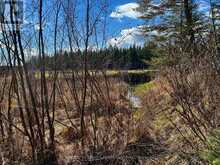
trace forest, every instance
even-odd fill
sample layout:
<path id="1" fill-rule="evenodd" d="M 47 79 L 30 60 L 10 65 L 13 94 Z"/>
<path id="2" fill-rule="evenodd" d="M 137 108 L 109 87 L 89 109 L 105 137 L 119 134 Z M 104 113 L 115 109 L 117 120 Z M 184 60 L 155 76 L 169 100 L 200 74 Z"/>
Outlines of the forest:
<path id="1" fill-rule="evenodd" d="M 46 0 L 1 0 L 0 5 L 0 164 L 5 165 L 220 165 L 220 0 Z"/>
<path id="2" fill-rule="evenodd" d="M 115 69 L 119 70 L 140 69 L 147 69 L 150 65 L 149 63 L 150 59 L 157 55 L 151 51 L 151 50 L 146 47 L 138 47 L 134 45 L 130 46 L 132 47 L 127 48 L 109 47 L 104 49 L 92 51 L 92 50 L 88 52 L 89 54 L 88 61 L 89 69 L 108 69 L 112 70 Z M 69 52 L 65 51 L 63 52 L 59 52 L 56 54 L 58 70 L 63 70 L 61 69 L 68 70 L 73 69 L 80 68 L 80 64 L 79 60 L 81 59 L 84 54 L 84 52 L 83 51 L 75 52 Z M 29 60 L 29 64 L 30 68 L 38 69 L 41 67 L 41 63 L 39 58 L 34 56 Z M 49 70 L 53 70 L 54 65 L 53 65 L 55 57 L 47 55 L 45 58 L 45 65 L 48 71 Z"/>

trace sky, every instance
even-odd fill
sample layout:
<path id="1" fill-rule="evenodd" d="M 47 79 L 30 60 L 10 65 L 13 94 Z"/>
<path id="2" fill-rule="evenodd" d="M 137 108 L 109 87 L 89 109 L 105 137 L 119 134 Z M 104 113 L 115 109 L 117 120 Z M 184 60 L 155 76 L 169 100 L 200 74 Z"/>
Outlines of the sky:
<path id="1" fill-rule="evenodd" d="M 116 45 L 120 47 L 127 47 L 134 44 L 136 45 L 143 46 L 144 42 L 147 40 L 146 36 L 144 37 L 139 27 L 143 26 L 143 25 L 147 23 L 140 19 L 139 20 L 140 13 L 136 10 L 135 9 L 139 7 L 139 4 L 134 0 L 111 0 L 111 4 L 112 4 L 110 8 L 111 12 L 109 16 L 110 20 L 110 25 L 111 29 L 116 29 L 116 33 L 111 34 L 113 37 L 108 40 L 108 44 L 112 45 Z M 202 13 L 208 18 L 210 14 L 210 1 L 208 0 L 194 0 L 194 3 L 198 5 L 197 6 L 198 11 Z M 160 1 L 161 0 L 155 0 L 153 1 L 154 5 L 159 5 Z M 158 35 L 160 34 L 156 31 L 151 31 L 152 35 Z M 148 23 L 152 23 L 154 22 L 150 22 Z M 150 7 L 149 10 L 151 10 Z M 153 20 L 156 21 L 158 20 Z"/>
<path id="2" fill-rule="evenodd" d="M 109 7 L 107 15 L 107 42 L 105 46 L 109 46 L 128 47 L 134 45 L 143 46 L 146 40 L 147 40 L 145 35 L 144 37 L 140 27 L 147 23 L 142 20 L 138 17 L 141 15 L 136 9 L 140 6 L 136 1 L 138 0 L 107 0 L 109 3 Z M 24 22 L 24 28 L 23 29 L 24 33 L 27 37 L 36 35 L 35 38 L 36 41 L 38 36 L 34 33 L 39 30 L 37 22 L 38 22 L 38 17 L 26 14 L 28 13 L 32 13 L 33 9 L 37 14 L 37 2 L 34 6 L 31 0 L 23 0 L 25 5 L 24 8 L 25 13 Z M 51 3 L 53 0 L 44 1 L 45 10 L 45 20 L 46 24 L 44 26 L 47 28 L 44 28 L 45 39 L 49 45 L 53 45 L 53 33 L 54 35 L 53 28 L 55 26 L 50 26 L 51 24 L 46 22 L 54 22 L 54 15 L 50 14 L 54 9 Z M 203 12 L 208 16 L 209 15 L 208 11 L 209 1 L 207 0 L 196 0 L 199 5 L 199 9 Z M 36 50 L 36 43 L 29 43 L 30 47 Z M 81 9 L 78 13 L 85 16 L 85 10 Z M 48 52 L 52 52 L 53 47 L 48 47 Z M 77 3 L 85 2 L 85 0 L 78 0 Z M 101 0 L 95 0 L 90 2 L 96 2 L 101 2 Z M 82 27 L 82 21 L 77 24 Z M 156 34 L 158 33 L 153 31 L 152 33 Z M 63 24 L 62 19 L 60 24 Z M 67 0 L 62 1 L 67 2 Z M 154 0 L 159 1 L 161 0 Z"/>
<path id="3" fill-rule="evenodd" d="M 107 0 L 109 5 L 108 7 L 107 20 L 107 35 L 106 33 L 107 38 L 106 45 L 104 46 L 109 46 L 128 47 L 132 45 L 138 45 L 142 46 L 144 43 L 144 38 L 138 27 L 142 25 L 144 21 L 139 19 L 140 13 L 134 10 L 139 6 L 136 2 L 136 0 Z M 38 22 L 38 18 L 31 15 L 25 14 L 28 13 L 32 13 L 33 8 L 33 3 L 29 0 L 24 0 L 25 7 L 24 11 L 26 11 L 25 13 L 24 28 L 25 26 L 28 31 L 32 27 L 35 31 L 39 30 L 38 25 L 35 23 L 34 27 L 32 26 L 32 22 L 37 22 Z M 52 30 L 47 22 L 47 28 L 44 28 L 44 32 L 46 38 L 48 37 L 47 41 L 51 40 L 51 42 L 53 42 L 53 38 L 51 37 L 53 34 Z M 51 5 L 49 1 L 43 1 L 45 2 L 44 6 L 46 6 L 45 12 L 46 11 L 52 11 L 54 7 L 47 7 Z M 85 8 L 82 7 L 79 12 L 79 15 L 82 14 L 80 17 L 85 14 Z M 86 1 L 78 0 L 77 2 L 79 6 L 86 6 L 81 4 Z M 53 22 L 55 18 L 50 18 L 50 14 L 49 16 L 45 18 Z M 99 0 L 94 0 L 94 3 L 99 2 Z M 85 26 L 81 24 L 83 21 L 78 23 L 81 26 Z M 29 8 L 29 6 L 32 6 L 32 8 Z M 30 36 L 30 34 L 26 33 L 27 34 Z M 64 0 L 64 2 L 66 1 L 68 0 Z M 51 49 L 53 48 L 49 48 L 47 49 Z"/>
<path id="4" fill-rule="evenodd" d="M 110 45 L 116 45 L 120 47 L 127 47 L 131 45 L 138 45 L 142 46 L 144 43 L 144 38 L 141 32 L 138 27 L 144 24 L 144 21 L 138 18 L 141 14 L 135 10 L 139 5 L 137 4 L 135 0 L 111 0 L 110 4 L 111 4 L 110 8 L 109 21 L 110 29 L 114 29 L 110 31 L 110 33 L 108 43 Z"/>

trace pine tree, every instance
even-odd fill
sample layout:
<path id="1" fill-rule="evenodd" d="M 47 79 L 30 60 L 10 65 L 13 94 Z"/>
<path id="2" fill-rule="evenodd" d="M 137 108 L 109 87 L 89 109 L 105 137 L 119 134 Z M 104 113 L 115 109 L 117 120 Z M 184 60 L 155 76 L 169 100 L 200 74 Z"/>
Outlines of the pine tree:
<path id="1" fill-rule="evenodd" d="M 204 24 L 204 14 L 198 10 L 198 4 L 193 0 L 164 0 L 166 1 L 161 0 L 156 3 L 152 0 L 139 0 L 140 6 L 139 10 L 142 14 L 141 18 L 146 21 L 146 26 L 142 27 L 146 30 L 146 34 L 153 36 L 153 39 L 158 42 L 159 41 L 163 43 L 166 42 L 170 42 L 170 41 L 174 42 L 187 43 L 193 44 L 198 36 L 198 34 L 202 32 L 205 27 Z"/>

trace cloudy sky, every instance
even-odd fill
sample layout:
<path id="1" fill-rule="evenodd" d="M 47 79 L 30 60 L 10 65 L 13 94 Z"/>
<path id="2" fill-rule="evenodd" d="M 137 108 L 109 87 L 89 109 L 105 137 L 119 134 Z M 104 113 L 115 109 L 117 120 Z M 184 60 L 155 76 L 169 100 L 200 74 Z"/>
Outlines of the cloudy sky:
<path id="1" fill-rule="evenodd" d="M 109 16 L 111 21 L 111 29 L 116 29 L 116 33 L 112 33 L 112 37 L 108 40 L 108 44 L 113 45 L 121 46 L 122 47 L 126 47 L 130 45 L 136 44 L 137 45 L 142 45 L 144 44 L 144 40 L 143 33 L 141 33 L 140 27 L 144 24 L 143 20 L 140 20 L 139 17 L 141 14 L 138 12 L 134 10 L 139 7 L 138 2 L 137 4 L 135 0 L 110 0 L 112 1 L 111 12 Z M 210 7 L 209 3 L 211 3 L 207 0 L 196 0 L 195 2 L 198 6 L 198 11 L 202 12 L 204 14 L 208 17 L 209 15 L 209 11 Z M 154 35 L 160 35 L 155 31 L 151 33 Z M 160 1 L 159 0 L 155 0 L 155 4 L 156 4 Z"/>
<path id="2" fill-rule="evenodd" d="M 136 10 L 139 6 L 136 0 L 108 0 L 110 6 L 107 14 L 108 20 L 107 19 L 108 24 L 107 29 L 108 27 L 107 34 L 107 46 L 111 45 L 114 46 L 124 47 L 128 47 L 135 44 L 141 46 L 144 44 L 146 38 L 144 37 L 140 27 L 144 25 L 145 22 L 138 17 L 142 14 Z M 53 43 L 53 38 L 51 37 L 53 34 L 53 30 L 48 22 L 44 26 L 49 28 L 44 28 L 44 32 L 48 45 L 53 45 L 49 44 L 51 38 L 51 43 Z M 199 10 L 203 12 L 208 16 L 209 14 L 208 10 L 209 2 L 208 0 L 196 0 L 199 5 Z M 50 12 L 53 12 L 53 7 L 50 7 L 52 1 L 44 1 L 46 7 L 45 11 L 46 19 L 54 21 L 50 16 Z M 38 18 L 31 15 L 26 18 L 27 14 L 25 14 L 24 24 L 31 24 L 25 29 L 29 30 L 32 25 L 32 22 L 38 22 Z M 24 0 L 25 4 L 25 13 L 32 13 L 32 9 L 29 8 L 31 6 L 35 9 L 32 3 L 32 1 L 28 0 Z M 33 26 L 34 31 L 38 31 L 38 23 Z M 79 13 L 84 14 L 85 8 L 82 8 Z M 159 34 L 155 31 L 150 32 L 154 35 L 158 35 Z M 24 34 L 28 36 L 32 36 L 32 34 L 25 32 Z M 83 26 L 80 21 L 79 19 L 79 27 Z M 30 47 L 35 47 L 35 43 L 33 43 Z M 48 46 L 48 50 L 54 49 Z M 79 0 L 77 2 L 83 2 L 85 1 Z M 158 2 L 161 0 L 154 0 Z M 63 43 L 67 46 L 68 44 Z M 62 1 L 67 2 L 67 0 Z M 148 8 L 150 9 L 152 13 L 152 9 Z M 27 11 L 30 10 L 30 12 Z M 62 20 L 61 23 L 62 25 Z M 61 30 L 62 32 L 62 27 Z"/>
<path id="3" fill-rule="evenodd" d="M 140 14 L 136 9 L 140 6 L 136 2 L 136 0 L 108 0 L 109 8 L 107 15 L 107 25 L 108 23 L 107 30 L 107 42 L 106 46 L 113 45 L 111 46 L 127 47 L 134 44 L 139 45 L 143 45 L 144 41 L 144 38 L 139 28 L 142 24 L 143 26 L 144 21 L 139 19 Z M 31 15 L 25 14 L 25 18 L 24 22 L 28 22 L 29 25 L 33 22 L 38 22 L 38 18 Z M 33 9 L 29 9 L 29 6 L 33 6 L 33 4 L 28 0 L 24 0 L 25 4 L 25 13 L 32 13 Z M 53 35 L 52 31 L 49 26 L 50 24 L 48 23 L 44 25 L 48 28 L 44 28 L 44 33 L 47 34 L 52 34 L 50 35 L 46 35 L 44 36 L 49 37 Z M 79 17 L 81 17 L 80 12 L 83 16 L 85 9 L 86 8 L 80 7 L 85 1 L 79 0 L 76 3 L 79 4 Z M 48 7 L 48 6 L 52 5 L 48 2 L 48 3 L 43 5 L 47 7 L 46 9 L 45 8 L 46 14 L 51 12 L 49 11 L 54 9 L 52 8 L 54 7 Z M 45 18 L 53 21 L 54 18 L 50 18 L 50 14 Z M 35 25 L 34 26 L 34 30 L 38 31 L 38 24 L 37 24 Z M 82 26 L 83 21 L 78 23 L 80 24 L 78 25 Z M 47 39 L 48 43 L 50 39 L 51 38 Z M 94 2 L 99 2 L 98 0 L 96 1 L 94 0 Z M 48 1 L 43 1 L 46 3 Z M 64 2 L 66 1 L 68 0 L 64 0 Z"/>
<path id="4" fill-rule="evenodd" d="M 144 41 L 144 38 L 139 27 L 144 23 L 143 20 L 139 20 L 140 13 L 135 9 L 139 7 L 138 2 L 137 4 L 135 0 L 111 0 L 112 3 L 109 4 L 111 4 L 110 9 L 111 11 L 109 15 L 111 30 L 112 28 L 108 42 L 109 45 L 116 45 L 122 47 L 126 47 L 130 45 L 136 44 L 137 45 L 143 45 Z"/>

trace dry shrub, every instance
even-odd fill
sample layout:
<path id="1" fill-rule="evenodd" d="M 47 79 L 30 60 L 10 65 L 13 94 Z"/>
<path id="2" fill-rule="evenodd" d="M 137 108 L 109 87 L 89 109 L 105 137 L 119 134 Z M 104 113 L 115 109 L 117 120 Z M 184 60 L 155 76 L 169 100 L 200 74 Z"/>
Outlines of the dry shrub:
<path id="1" fill-rule="evenodd" d="M 216 64 L 216 59 L 208 47 L 201 48 L 195 52 L 182 52 L 180 48 L 174 48 L 174 50 L 170 50 L 170 65 L 163 69 L 162 75 L 167 85 L 162 85 L 167 94 L 166 97 L 167 103 L 162 105 L 167 108 L 161 108 L 161 113 L 158 117 L 164 122 L 170 123 L 162 127 L 167 132 L 166 136 L 167 142 L 172 150 L 176 150 L 180 153 L 178 157 L 183 154 L 182 159 L 188 159 L 188 162 L 193 161 L 197 161 L 201 163 L 199 159 L 198 153 L 206 144 L 208 133 L 215 128 L 219 127 L 220 117 L 219 119 L 220 112 L 218 108 L 220 103 L 220 97 L 219 92 L 220 86 L 219 82 L 220 78 Z"/>
<path id="2" fill-rule="evenodd" d="M 206 56 L 202 57 L 193 59 L 186 61 L 185 60 L 185 64 L 179 64 L 167 69 L 166 77 L 172 89 L 168 91 L 171 98 L 175 107 L 174 111 L 177 112 L 182 119 L 185 124 L 189 126 L 194 135 L 202 141 L 206 141 L 206 134 L 209 130 L 209 129 L 218 127 L 219 123 L 219 113 L 217 107 L 219 106 L 220 96 L 217 91 L 218 91 L 220 86 L 219 81 L 219 77 L 214 67 L 210 58 Z"/>
<path id="3" fill-rule="evenodd" d="M 64 126 L 62 131 L 55 138 L 63 144 L 59 144 L 58 148 L 60 155 L 61 161 L 66 162 L 65 159 L 71 162 L 78 161 L 85 162 L 89 160 L 90 158 L 95 159 L 100 159 L 102 160 L 101 156 L 116 156 L 122 152 L 127 144 L 134 136 L 135 125 L 129 102 L 126 98 L 126 94 L 127 86 L 123 83 L 117 79 L 111 79 L 106 80 L 100 79 L 90 80 L 93 82 L 89 82 L 88 91 L 87 89 L 88 94 L 86 100 L 85 117 L 84 119 L 86 127 L 84 137 L 80 136 L 80 129 L 79 125 L 80 119 L 79 111 L 77 109 L 76 100 L 74 99 L 67 82 L 63 81 L 60 84 L 59 89 L 62 94 L 57 99 L 61 109 L 59 113 L 55 112 L 58 114 L 66 116 L 67 117 L 56 116 L 57 119 L 69 119 L 61 121 L 68 127 Z M 84 146 L 79 145 L 82 138 L 84 138 Z M 81 90 L 79 85 L 78 94 L 80 95 Z M 68 150 L 62 149 L 64 145 Z M 73 159 L 71 160 L 71 155 L 72 153 Z M 108 161 L 107 159 L 102 161 Z M 74 124 L 74 128 L 72 124 Z"/>
<path id="4" fill-rule="evenodd" d="M 154 85 L 153 88 L 149 89 L 141 95 L 143 102 L 142 116 L 140 121 L 149 127 L 152 135 L 156 137 L 159 141 L 167 146 L 167 148 L 171 153 L 161 159 L 157 159 L 157 164 L 165 162 L 169 164 L 174 162 L 182 164 L 191 162 L 192 163 L 204 164 L 205 162 L 201 161 L 198 154 L 201 149 L 206 146 L 207 136 L 210 131 L 220 126 L 220 112 L 218 108 L 220 103 L 220 96 L 219 92 L 220 86 L 219 82 L 220 78 L 218 71 L 218 67 L 215 55 L 213 55 L 212 48 L 199 46 L 198 47 L 195 52 L 183 52 L 182 49 L 177 47 L 173 48 L 170 48 L 168 58 L 169 63 L 164 67 L 161 70 L 157 78 L 153 81 Z"/>

